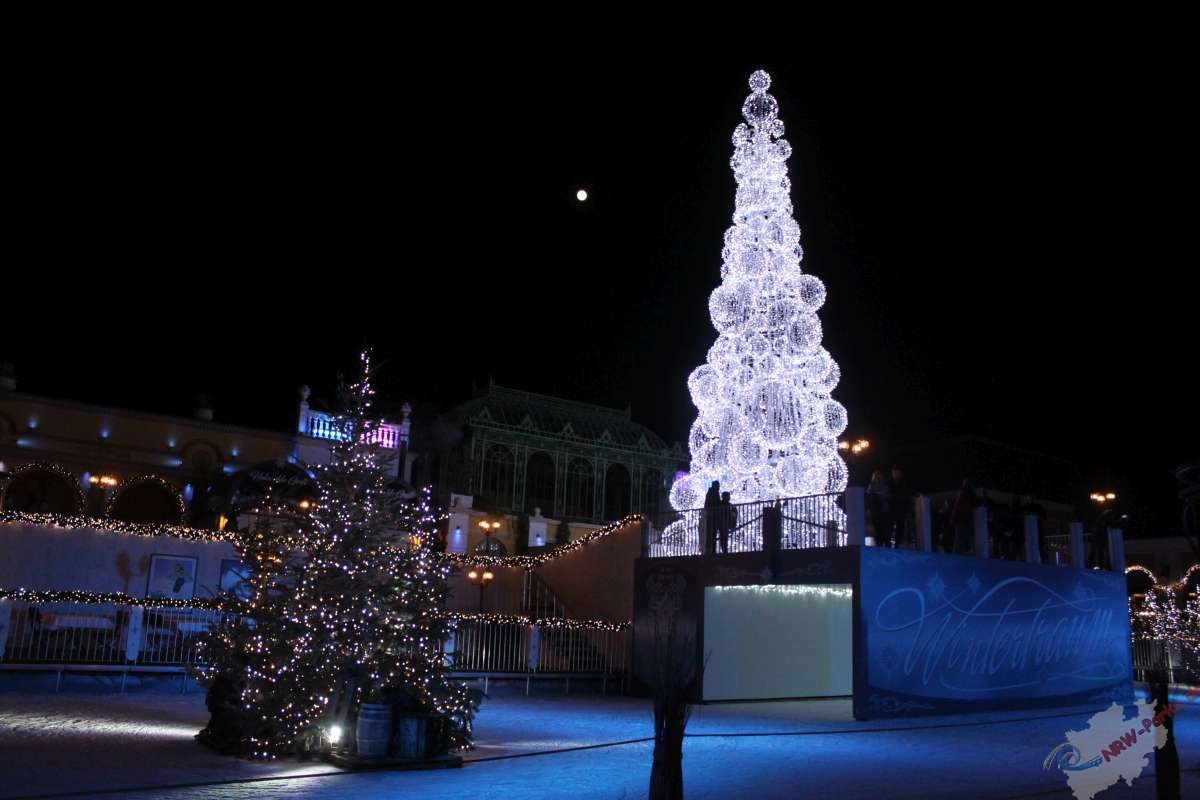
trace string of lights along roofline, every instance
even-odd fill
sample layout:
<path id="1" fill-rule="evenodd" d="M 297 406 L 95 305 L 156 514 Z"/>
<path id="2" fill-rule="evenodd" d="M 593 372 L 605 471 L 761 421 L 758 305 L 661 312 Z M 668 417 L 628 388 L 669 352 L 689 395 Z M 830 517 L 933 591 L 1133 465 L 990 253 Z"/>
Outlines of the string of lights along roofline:
<path id="1" fill-rule="evenodd" d="M 0 511 L 0 524 L 30 524 L 55 528 L 65 531 L 87 529 L 108 533 L 140 536 L 177 538 L 195 541 L 234 543 L 247 534 L 234 531 L 215 531 L 168 524 L 137 523 L 78 515 L 13 511 Z M 644 521 L 644 515 L 636 513 L 583 535 L 566 544 L 536 555 L 518 555 L 496 556 L 466 553 L 443 553 L 436 556 L 458 566 L 498 566 L 531 568 L 567 554 L 597 540 Z"/>

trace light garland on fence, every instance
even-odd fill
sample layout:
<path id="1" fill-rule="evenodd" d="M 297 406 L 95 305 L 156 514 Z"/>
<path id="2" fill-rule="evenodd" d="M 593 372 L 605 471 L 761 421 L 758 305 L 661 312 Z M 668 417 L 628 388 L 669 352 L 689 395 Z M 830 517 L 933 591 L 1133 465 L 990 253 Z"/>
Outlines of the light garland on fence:
<path id="1" fill-rule="evenodd" d="M 589 630 L 622 631 L 632 627 L 632 623 L 628 621 L 620 623 L 594 619 L 540 618 L 534 618 L 524 615 L 496 613 L 470 613 L 446 612 L 443 617 L 459 622 L 480 622 L 492 624 L 506 624 L 527 625 L 545 628 L 573 630 Z"/>
<path id="2" fill-rule="evenodd" d="M 612 534 L 626 526 L 642 522 L 645 516 L 639 512 L 627 516 L 623 519 L 593 531 L 549 552 L 532 556 L 526 555 L 491 556 L 484 554 L 465 553 L 461 554 L 441 553 L 441 557 L 457 566 L 494 566 L 531 568 L 541 565 L 586 545 L 596 540 Z"/>
<path id="3" fill-rule="evenodd" d="M 6 589 L 0 588 L 0 600 L 10 600 L 34 603 L 69 602 L 89 604 L 124 605 L 181 609 L 231 610 L 240 608 L 241 602 L 233 598 L 196 598 L 188 599 L 135 597 L 119 592 L 94 592 L 82 590 L 50 590 Z"/>
<path id="4" fill-rule="evenodd" d="M 161 523 L 139 523 L 78 515 L 14 511 L 0 511 L 0 524 L 25 524 L 46 526 L 69 530 L 90 529 L 100 532 L 152 537 L 165 537 L 207 542 L 236 542 L 241 534 L 234 530 L 211 530 Z M 442 553 L 437 556 L 457 566 L 497 566 L 529 568 L 536 567 L 616 532 L 625 526 L 640 523 L 644 520 L 644 515 L 636 513 L 580 537 L 565 545 L 535 556 L 523 555 L 493 556 L 469 553 L 458 554 Z M 264 511 L 269 515 L 297 516 L 296 510 L 283 507 L 271 507 L 264 509 L 256 507 L 242 513 L 258 514 Z M 437 521 L 444 520 L 447 515 L 442 514 Z"/>
<path id="5" fill-rule="evenodd" d="M 138 606 L 160 608 L 206 610 L 245 611 L 246 605 L 243 601 L 230 597 L 179 599 L 165 598 L 134 597 L 121 592 L 94 592 L 82 590 L 52 590 L 6 589 L 0 588 L 0 599 L 32 603 L 72 602 L 86 604 Z M 429 614 L 430 618 L 440 618 L 458 622 L 482 622 L 492 624 L 516 624 L 558 629 L 620 631 L 631 627 L 631 622 L 618 623 L 596 619 L 537 618 L 524 615 L 464 612 L 439 612 Z"/>
<path id="6" fill-rule="evenodd" d="M 136 485 L 149 484 L 157 486 L 168 492 L 175 502 L 177 510 L 181 517 L 186 513 L 186 505 L 177 488 L 167 480 L 157 475 L 149 474 L 143 474 L 130 477 L 123 480 L 116 486 L 106 502 L 105 513 L 106 517 L 111 517 L 116 504 L 126 490 Z"/>
<path id="7" fill-rule="evenodd" d="M 234 542 L 237 536 L 236 532 L 215 531 L 162 523 L 140 523 L 70 514 L 12 511 L 0 511 L 0 524 L 29 524 L 73 530 L 87 528 L 99 532 L 125 534 L 147 537 L 166 537 L 209 542 Z"/>

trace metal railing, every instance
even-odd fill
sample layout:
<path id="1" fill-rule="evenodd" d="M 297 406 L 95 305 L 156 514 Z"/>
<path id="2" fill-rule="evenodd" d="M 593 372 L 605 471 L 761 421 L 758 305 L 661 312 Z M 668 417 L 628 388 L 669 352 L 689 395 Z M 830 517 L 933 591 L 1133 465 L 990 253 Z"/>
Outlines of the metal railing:
<path id="1" fill-rule="evenodd" d="M 71 665 L 133 669 L 140 667 L 185 667 L 195 663 L 198 636 L 223 617 L 223 612 L 197 609 L 146 608 L 141 606 L 66 602 L 38 603 L 0 600 L 0 664 L 60 666 Z M 617 675 L 625 672 L 631 631 L 572 628 L 474 620 L 459 622 L 446 650 L 452 654 L 451 667 L 457 671 L 500 673 L 544 672 Z"/>
<path id="2" fill-rule="evenodd" d="M 1083 545 L 1083 563 L 1074 565 L 1071 550 L 1071 534 L 1051 534 L 1041 536 L 1039 540 L 1041 559 L 1044 564 L 1063 566 L 1077 566 L 1085 568 L 1097 565 L 1090 562 L 1099 560 L 1099 555 L 1093 552 L 1094 533 L 1085 532 L 1082 537 Z"/>
<path id="3" fill-rule="evenodd" d="M 452 669 L 461 672 L 522 673 L 537 672 L 616 675 L 625 673 L 631 634 L 631 629 L 614 630 L 544 627 L 526 624 L 461 621 L 457 626 L 450 652 Z"/>
<path id="4" fill-rule="evenodd" d="M 650 520 L 648 554 L 652 557 L 688 556 L 714 552 L 749 552 L 762 550 L 765 536 L 769 541 L 777 532 L 781 549 L 801 549 L 846 545 L 846 520 L 840 493 L 787 498 L 673 512 L 660 515 Z"/>
<path id="5" fill-rule="evenodd" d="M 213 622 L 221 618 L 222 612 L 197 609 L 150 608 L 109 604 L 0 602 L 0 662 L 27 664 L 63 664 L 183 666 L 194 662 L 197 637 Z"/>
<path id="6" fill-rule="evenodd" d="M 1132 661 L 1135 680 L 1151 680 L 1156 672 L 1165 671 L 1170 683 L 1180 683 L 1195 684 L 1200 676 L 1200 664 L 1192 649 L 1180 642 L 1135 637 L 1132 646 Z"/>
<path id="7" fill-rule="evenodd" d="M 321 412 L 311 411 L 308 413 L 306 434 L 313 438 L 332 441 L 345 441 L 350 437 L 349 422 L 343 421 L 339 424 L 334 418 Z M 397 449 L 400 444 L 401 433 L 400 426 L 392 423 L 379 423 L 366 436 L 367 441 L 378 444 L 385 449 Z"/>
<path id="8" fill-rule="evenodd" d="M 518 612 L 534 618 L 565 618 L 569 615 L 566 607 L 558 596 L 542 578 L 531 570 L 525 570 L 523 576 L 521 605 Z"/>

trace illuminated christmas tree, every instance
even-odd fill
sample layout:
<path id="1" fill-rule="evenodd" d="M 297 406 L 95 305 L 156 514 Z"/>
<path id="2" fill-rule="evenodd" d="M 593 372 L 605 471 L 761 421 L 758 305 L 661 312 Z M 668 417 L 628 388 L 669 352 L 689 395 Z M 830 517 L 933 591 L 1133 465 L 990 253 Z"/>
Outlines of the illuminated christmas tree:
<path id="1" fill-rule="evenodd" d="M 345 412 L 336 421 L 346 437 L 332 444 L 330 463 L 315 467 L 320 494 L 309 519 L 284 545 L 252 535 L 243 546 L 243 557 L 255 572 L 251 597 L 241 622 L 210 633 L 204 653 L 213 719 L 206 731 L 221 749 L 266 759 L 331 737 L 336 722 L 331 715 L 340 698 L 354 708 L 363 702 L 385 703 L 406 712 L 444 714 L 450 747 L 469 747 L 475 704 L 464 684 L 447 679 L 442 648 L 451 624 L 443 614 L 450 565 L 432 549 L 440 516 L 430 507 L 427 491 L 419 502 L 404 502 L 388 489 L 394 452 L 381 447 L 377 419 L 372 416 L 369 354 L 364 354 L 362 379 L 342 389 Z"/>
<path id="2" fill-rule="evenodd" d="M 775 98 L 767 92 L 771 81 L 767 72 L 757 71 L 750 78 L 751 93 L 741 108 L 746 121 L 734 130 L 732 166 L 737 185 L 733 225 L 725 232 L 720 284 L 709 298 L 709 311 L 718 335 L 705 364 L 692 371 L 687 384 L 699 414 L 690 432 L 691 471 L 673 484 L 669 499 L 676 510 L 700 507 L 710 482 L 716 480 L 740 502 L 841 492 L 847 484 L 847 467 L 838 452 L 837 438 L 847 426 L 846 409 L 830 396 L 840 377 L 839 367 L 821 345 L 822 329 L 817 314 L 827 295 L 822 281 L 801 271 L 800 229 L 793 218 L 786 162 L 791 153 Z"/>

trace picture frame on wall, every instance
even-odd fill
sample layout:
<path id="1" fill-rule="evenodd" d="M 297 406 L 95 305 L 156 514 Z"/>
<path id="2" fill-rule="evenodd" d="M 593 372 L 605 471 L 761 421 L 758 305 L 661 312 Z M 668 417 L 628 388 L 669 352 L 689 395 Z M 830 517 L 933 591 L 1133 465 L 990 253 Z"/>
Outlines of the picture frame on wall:
<path id="1" fill-rule="evenodd" d="M 181 556 L 166 554 L 152 554 L 150 563 L 146 594 L 148 598 L 190 599 L 194 597 L 198 561 L 196 557 Z"/>
<path id="2" fill-rule="evenodd" d="M 220 572 L 219 589 L 222 594 L 227 594 L 242 600 L 249 599 L 252 593 L 249 581 L 251 576 L 251 570 L 238 559 L 222 559 L 220 565 Z"/>

